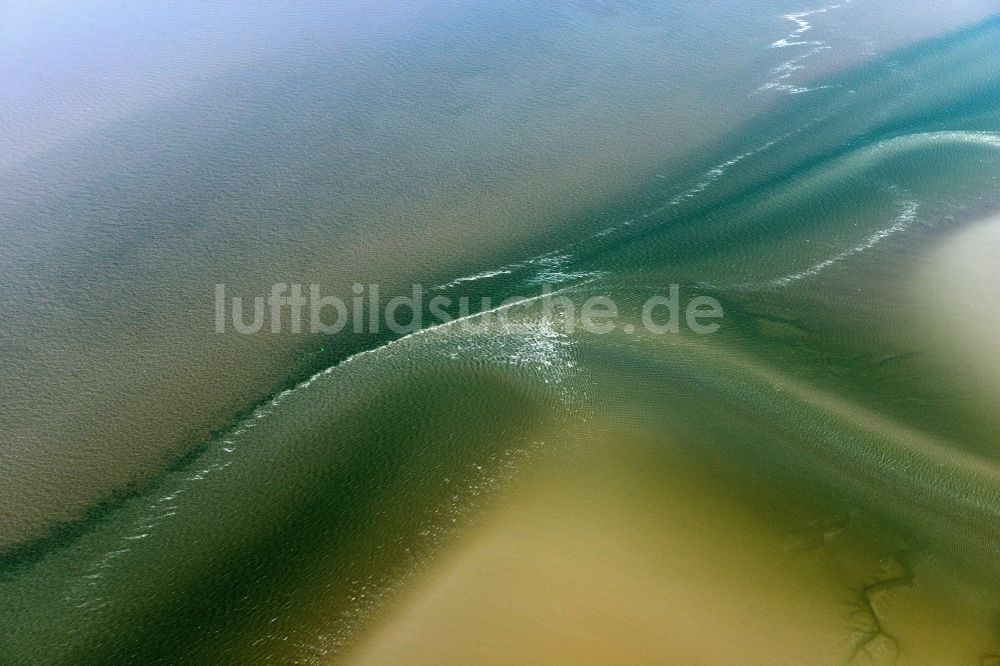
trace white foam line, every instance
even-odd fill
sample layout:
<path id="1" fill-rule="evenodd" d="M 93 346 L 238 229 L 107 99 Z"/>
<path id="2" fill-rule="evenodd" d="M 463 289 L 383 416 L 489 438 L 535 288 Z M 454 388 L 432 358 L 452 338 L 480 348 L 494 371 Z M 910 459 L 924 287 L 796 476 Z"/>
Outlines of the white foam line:
<path id="1" fill-rule="evenodd" d="M 548 296 L 554 296 L 595 281 L 598 277 L 590 277 L 588 279 L 554 290 L 548 294 L 541 294 L 514 302 L 502 304 L 492 308 L 453 319 L 406 334 L 376 347 L 358 352 L 318 372 L 294 387 L 284 391 L 270 401 L 254 410 L 234 432 L 242 434 L 251 425 L 250 420 L 263 418 L 290 396 L 309 386 L 313 383 L 345 366 L 349 365 L 369 356 L 377 354 L 415 338 L 441 332 L 447 329 L 486 315 L 504 312 L 510 309 L 540 300 Z M 167 496 L 161 499 L 173 498 L 182 491 L 177 491 L 171 496 Z M 210 473 L 212 469 L 204 469 L 201 474 Z M 230 438 L 226 443 L 235 444 Z"/>
<path id="2" fill-rule="evenodd" d="M 801 131 L 802 127 L 714 166 L 703 174 L 701 180 L 694 186 L 674 196 L 664 205 L 658 206 L 644 212 L 638 216 L 594 232 L 581 241 L 574 242 L 521 262 L 502 266 L 494 270 L 482 272 L 471 276 L 459 278 L 433 288 L 438 291 L 451 288 L 463 283 L 476 281 L 502 275 L 508 275 L 528 267 L 543 266 L 547 271 L 528 280 L 528 284 L 537 284 L 545 282 L 556 282 L 593 276 L 600 277 L 599 273 L 586 272 L 562 273 L 552 270 L 552 265 L 570 259 L 569 251 L 587 241 L 603 238 L 631 226 L 640 219 L 647 219 L 698 195 L 706 190 L 732 167 L 741 162 L 770 148 Z M 655 175 L 659 178 L 664 178 L 661 173 Z"/>
<path id="3" fill-rule="evenodd" d="M 917 218 L 917 213 L 919 205 L 915 202 L 908 202 L 903 211 L 892 225 L 874 233 L 857 246 L 847 249 L 804 270 L 771 280 L 764 284 L 768 286 L 780 288 L 803 279 L 814 276 L 828 268 L 872 248 L 883 240 L 908 228 Z"/>
<path id="4" fill-rule="evenodd" d="M 768 48 L 785 48 L 794 46 L 809 45 L 821 45 L 825 42 L 817 41 L 809 41 L 805 40 L 795 41 L 790 40 L 794 38 L 786 37 L 771 43 Z"/>
<path id="5" fill-rule="evenodd" d="M 769 90 L 776 90 L 796 94 L 801 94 L 810 91 L 831 88 L 827 85 L 811 88 L 803 86 L 795 86 L 786 82 L 797 72 L 806 69 L 801 63 L 830 48 L 822 42 L 797 42 L 796 44 L 808 44 L 814 46 L 810 50 L 774 68 L 770 72 L 775 78 L 759 87 L 756 92 L 763 92 Z"/>
<path id="6" fill-rule="evenodd" d="M 946 142 L 963 143 L 1000 149 L 1000 133 L 981 131 L 946 130 L 905 135 L 883 140 L 849 158 L 853 161 L 858 160 L 869 160 L 873 157 L 896 151 L 900 151 L 931 144 Z M 876 232 L 858 245 L 843 251 L 804 270 L 763 282 L 751 282 L 734 285 L 727 288 L 741 290 L 750 290 L 764 288 L 780 288 L 801 279 L 812 276 L 845 259 L 867 250 L 883 240 L 903 230 L 915 221 L 919 203 L 910 201 L 905 204 L 903 211 L 890 227 Z"/>
<path id="7" fill-rule="evenodd" d="M 797 28 L 793 31 L 792 35 L 800 35 L 813 29 L 811 22 L 805 20 L 807 17 L 826 13 L 833 10 L 841 8 L 843 4 L 833 4 L 814 10 L 787 14 L 782 17 L 796 24 Z"/>
<path id="8" fill-rule="evenodd" d="M 623 228 L 632 224 L 634 220 L 628 220 L 622 223 L 600 230 L 583 239 L 517 263 L 505 265 L 493 270 L 486 271 L 470 276 L 458 278 L 447 283 L 433 287 L 437 291 L 445 290 L 464 283 L 482 280 L 503 275 L 510 275 L 520 270 L 540 268 L 544 269 L 542 273 L 526 278 L 527 284 L 559 283 L 591 276 L 597 274 L 589 272 L 564 273 L 556 270 L 562 262 L 568 261 L 571 257 L 569 250 L 589 240 L 594 240 L 611 234 Z"/>
<path id="9" fill-rule="evenodd" d="M 359 352 L 319 372 L 292 388 L 283 391 L 269 402 L 255 409 L 233 433 L 222 443 L 235 445 L 232 437 L 250 429 L 253 424 L 249 419 L 262 419 L 272 413 L 273 409 L 290 396 L 309 386 L 316 381 L 346 366 L 417 337 L 437 333 L 480 317 L 501 312 L 565 292 L 592 282 L 598 278 L 591 278 L 553 291 L 549 294 L 542 294 L 515 302 L 508 303 L 412 332 L 377 347 Z M 113 561 L 131 552 L 131 546 L 108 552 L 83 576 L 84 582 L 66 596 L 66 600 L 82 608 L 97 609 L 92 600 L 79 601 L 87 592 L 97 589 L 99 581 L 102 577 L 101 571 L 110 567 Z M 151 536 L 162 520 L 176 515 L 177 511 L 171 511 L 155 517 L 156 522 L 147 522 L 148 516 L 143 517 L 141 522 L 129 532 L 121 536 L 121 541 L 130 542 L 143 540 Z M 189 483 L 203 480 L 213 473 L 228 467 L 231 463 L 220 464 L 216 463 L 183 480 Z M 185 489 L 180 488 L 171 493 L 160 497 L 156 503 L 178 500 Z M 547 338 L 555 334 L 551 331 Z M 225 447 L 228 453 L 233 450 Z M 149 508 L 157 508 L 155 504 Z"/>
<path id="10" fill-rule="evenodd" d="M 499 305 L 499 306 L 453 319 L 436 325 L 423 328 L 390 341 L 377 347 L 359 352 L 318 373 L 298 386 L 293 391 L 306 386 L 344 366 L 354 363 L 360 359 L 380 352 L 403 343 L 414 338 L 442 332 L 447 329 L 489 314 L 499 313 L 543 299 L 590 283 L 598 278 L 591 278 L 553 291 L 548 294 L 541 294 L 514 302 Z M 277 404 L 276 400 L 272 401 L 272 405 Z"/>
<path id="11" fill-rule="evenodd" d="M 513 270 L 506 268 L 502 268 L 490 271 L 486 271 L 470 276 L 457 278 L 447 283 L 435 287 L 436 290 L 441 290 L 451 288 L 467 282 L 473 282 L 513 273 Z"/>
<path id="12" fill-rule="evenodd" d="M 786 82 L 795 72 L 804 68 L 800 63 L 814 56 L 821 51 L 829 48 L 824 41 L 804 39 L 803 35 L 813 29 L 813 25 L 807 18 L 813 16 L 830 12 L 849 4 L 852 0 L 846 0 L 842 3 L 833 4 L 813 10 L 791 13 L 783 15 L 784 19 L 793 23 L 795 27 L 791 33 L 771 43 L 768 48 L 772 49 L 805 46 L 813 47 L 806 53 L 790 60 L 771 71 L 772 74 L 781 74 L 774 79 L 759 87 L 756 91 L 758 93 L 770 90 L 775 90 L 792 94 L 800 94 L 822 89 L 829 88 L 830 86 L 809 87 L 792 85 Z"/>
<path id="13" fill-rule="evenodd" d="M 946 130 L 944 131 L 928 132 L 906 135 L 881 141 L 875 147 L 877 151 L 934 142 L 949 141 L 960 143 L 968 143 L 1000 148 L 1000 133 L 986 131 Z"/>
<path id="14" fill-rule="evenodd" d="M 730 168 L 747 159 L 765 151 L 801 131 L 804 127 L 792 131 L 776 139 L 771 140 L 759 146 L 716 165 L 703 173 L 697 184 L 672 197 L 666 204 L 658 206 L 644 212 L 636 218 L 629 219 L 591 234 L 586 240 L 592 240 L 604 237 L 630 226 L 640 219 L 646 219 L 663 212 L 670 207 L 677 206 L 688 200 L 692 199 L 706 190 L 728 172 Z M 581 243 L 577 242 L 516 265 L 516 269 L 531 265 L 551 265 L 552 262 L 569 259 L 570 255 L 564 253 Z M 573 279 L 590 275 L 601 275 L 598 273 L 573 273 L 564 275 Z M 660 174 L 655 175 L 659 178 L 665 178 Z M 537 279 L 532 281 L 538 283 Z"/>
<path id="15" fill-rule="evenodd" d="M 796 132 L 792 132 L 777 139 L 771 140 L 754 149 L 747 151 L 713 167 L 706 172 L 699 183 L 671 199 L 667 204 L 673 206 L 680 205 L 683 201 L 693 198 L 704 191 L 725 174 L 730 168 L 751 157 L 767 150 Z"/>

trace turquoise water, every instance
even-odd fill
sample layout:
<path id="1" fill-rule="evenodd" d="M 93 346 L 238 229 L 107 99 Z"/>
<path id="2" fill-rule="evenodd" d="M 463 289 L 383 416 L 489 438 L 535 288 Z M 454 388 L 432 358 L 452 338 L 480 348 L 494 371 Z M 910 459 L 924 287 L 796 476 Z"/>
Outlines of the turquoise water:
<path id="1" fill-rule="evenodd" d="M 949 234 L 997 211 L 1000 167 L 1000 21 L 993 19 L 814 78 L 780 79 L 791 61 L 767 45 L 795 26 L 778 3 L 726 16 L 715 10 L 597 4 L 535 12 L 533 6 L 443 10 L 388 19 L 345 8 L 343 15 L 281 14 L 269 20 L 303 41 L 273 41 L 261 28 L 255 68 L 225 70 L 179 105 L 147 106 L 5 166 L 2 276 L 23 315 L 3 322 L 4 417 L 5 554 L 0 578 L 0 663 L 317 663 L 343 656 L 410 580 L 415 579 L 536 459 L 562 456 L 591 422 L 642 425 L 730 475 L 766 479 L 770 501 L 797 501 L 881 535 L 870 548 L 910 562 L 940 562 L 954 577 L 929 587 L 974 589 L 966 603 L 994 613 L 1000 558 L 1000 483 L 993 395 L 975 395 L 959 373 L 930 371 L 925 360 L 937 353 L 918 324 L 934 315 L 913 309 L 904 296 L 928 253 Z M 513 310 L 522 328 L 442 326 L 402 338 L 212 337 L 211 287 L 220 281 L 248 291 L 261 283 L 318 279 L 401 284 L 413 277 L 451 296 L 533 296 L 546 283 L 577 297 L 610 294 L 631 317 L 670 284 L 718 299 L 726 314 L 720 333 L 700 339 L 559 332 L 540 320 L 533 305 Z M 181 14 L 132 20 L 160 25 L 164 35 L 185 34 Z M 354 21 L 390 41 L 358 44 Z M 244 42 L 211 50 L 239 62 Z M 840 44 L 822 32 L 818 15 L 808 41 Z M 202 15 L 190 30 L 222 30 Z M 995 640 L 968 657 L 979 659 L 998 649 Z M 796 64 L 823 61 L 821 50 Z"/>

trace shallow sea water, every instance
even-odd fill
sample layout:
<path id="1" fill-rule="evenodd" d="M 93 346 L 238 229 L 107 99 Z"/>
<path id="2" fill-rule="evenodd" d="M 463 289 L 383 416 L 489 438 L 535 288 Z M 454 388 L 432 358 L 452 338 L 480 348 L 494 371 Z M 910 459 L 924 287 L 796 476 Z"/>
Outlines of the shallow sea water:
<path id="1" fill-rule="evenodd" d="M 910 45 L 878 43 L 869 2 L 801 10 L 778 2 L 730 13 L 730 4 L 579 3 L 555 9 L 466 5 L 389 16 L 349 4 L 336 11 L 280 11 L 259 26 L 248 11 L 229 22 L 205 9 L 120 19 L 154 27 L 130 112 L 80 92 L 98 122 L 85 131 L 51 120 L 66 112 L 27 93 L 1 117 L 12 139 L 4 171 L 0 270 L 17 316 L 2 321 L 3 496 L 0 573 L 0 664 L 481 663 L 992 663 L 1000 659 L 1000 476 L 995 359 L 986 324 L 955 325 L 997 310 L 989 254 L 970 250 L 995 236 L 955 241 L 1000 207 L 999 20 L 989 19 Z M 214 336 L 212 285 L 251 290 L 276 281 L 383 282 L 388 293 L 412 278 L 450 296 L 534 296 L 548 283 L 576 301 L 607 294 L 636 329 L 643 302 L 677 283 L 685 296 L 712 295 L 726 310 L 720 331 L 710 336 L 569 332 L 541 318 L 537 301 L 509 309 L 506 325 L 487 313 L 397 338 L 333 340 L 310 336 Z M 211 86 L 199 81 L 198 58 L 172 60 L 158 50 L 179 34 L 213 53 Z M 32 10 L 13 6 L 7 44 L 31 33 Z M 38 80 L 30 68 L 3 70 L 9 83 Z M 93 89 L 115 96 L 110 73 L 97 73 Z M 72 41 L 85 22 L 61 26 Z"/>

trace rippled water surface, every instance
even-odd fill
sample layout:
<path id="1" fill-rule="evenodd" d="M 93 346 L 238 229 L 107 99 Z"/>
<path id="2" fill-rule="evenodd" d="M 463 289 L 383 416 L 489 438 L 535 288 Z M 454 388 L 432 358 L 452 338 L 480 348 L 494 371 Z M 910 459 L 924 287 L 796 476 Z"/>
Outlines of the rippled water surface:
<path id="1" fill-rule="evenodd" d="M 0 78 L 8 98 L 0 107 L 0 272 L 7 304 L 0 328 L 0 656 L 2 664 L 497 663 L 1000 663 L 1000 354 L 994 333 L 1000 302 L 994 282 L 1000 248 L 1000 24 L 990 3 L 962 2 L 944 19 L 938 7 L 858 0 L 804 7 L 774 0 L 746 6 L 720 0 L 702 3 L 590 2 L 288 6 L 192 2 L 150 12 L 103 2 L 89 8 L 16 2 L 0 11 Z M 546 319 L 538 300 L 401 335 L 216 334 L 212 289 L 223 282 L 235 294 L 265 294 L 274 282 L 322 283 L 330 292 L 378 282 L 385 295 L 407 292 L 412 281 L 449 297 L 536 297 L 546 284 L 574 302 L 610 295 L 623 315 L 615 332 L 600 336 Z M 725 311 L 718 333 L 654 335 L 641 326 L 642 305 L 674 284 L 684 298 L 711 295 Z"/>

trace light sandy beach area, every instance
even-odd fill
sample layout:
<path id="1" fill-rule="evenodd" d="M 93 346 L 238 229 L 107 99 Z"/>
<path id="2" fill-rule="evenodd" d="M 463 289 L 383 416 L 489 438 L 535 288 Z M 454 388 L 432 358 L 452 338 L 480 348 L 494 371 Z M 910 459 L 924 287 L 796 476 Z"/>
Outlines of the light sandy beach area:
<path id="1" fill-rule="evenodd" d="M 379 664 L 743 664 L 920 664 L 971 663 L 990 651 L 992 636 L 988 619 L 961 604 L 942 604 L 925 562 L 910 581 L 904 565 L 883 553 L 860 530 L 815 518 L 772 511 L 767 518 L 744 500 L 749 489 L 727 490 L 704 465 L 667 453 L 639 433 L 608 435 L 607 447 L 573 469 L 564 469 L 558 482 L 525 484 L 409 591 L 361 643 L 346 663 L 373 666 Z"/>
<path id="2" fill-rule="evenodd" d="M 983 399 L 985 409 L 1000 392 L 1000 284 L 997 277 L 1000 273 L 1000 216 L 974 223 L 947 238 L 931 256 L 917 281 L 914 297 L 918 305 L 914 310 L 925 314 L 925 328 L 930 348 L 935 350 L 938 363 L 947 370 L 943 376 L 961 378 L 971 398 L 977 394 Z"/>

